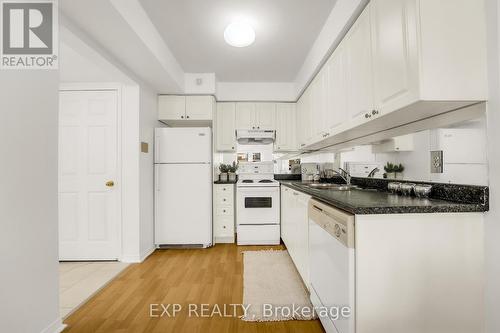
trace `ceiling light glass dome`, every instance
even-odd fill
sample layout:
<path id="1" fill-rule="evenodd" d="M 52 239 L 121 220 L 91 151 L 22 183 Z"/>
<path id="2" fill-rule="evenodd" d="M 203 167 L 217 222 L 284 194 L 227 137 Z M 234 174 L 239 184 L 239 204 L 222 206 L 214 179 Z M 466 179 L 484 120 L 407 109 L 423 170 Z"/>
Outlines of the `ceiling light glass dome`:
<path id="1" fill-rule="evenodd" d="M 255 40 L 255 32 L 251 26 L 247 23 L 243 22 L 233 22 L 227 26 L 224 32 L 224 38 L 227 43 L 232 46 L 237 47 L 245 47 L 251 45 Z"/>

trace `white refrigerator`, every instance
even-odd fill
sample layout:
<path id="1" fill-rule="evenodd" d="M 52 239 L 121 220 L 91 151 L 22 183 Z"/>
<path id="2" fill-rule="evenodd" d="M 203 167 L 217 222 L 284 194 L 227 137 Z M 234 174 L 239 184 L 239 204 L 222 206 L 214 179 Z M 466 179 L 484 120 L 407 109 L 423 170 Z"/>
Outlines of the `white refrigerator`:
<path id="1" fill-rule="evenodd" d="M 155 246 L 179 246 L 208 247 L 212 245 L 212 153 L 211 128 L 155 128 Z"/>

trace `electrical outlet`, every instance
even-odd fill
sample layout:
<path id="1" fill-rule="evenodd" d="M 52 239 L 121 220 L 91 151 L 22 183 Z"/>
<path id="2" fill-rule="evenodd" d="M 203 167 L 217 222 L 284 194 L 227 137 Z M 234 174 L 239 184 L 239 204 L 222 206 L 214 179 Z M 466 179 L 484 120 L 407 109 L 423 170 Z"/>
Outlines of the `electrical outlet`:
<path id="1" fill-rule="evenodd" d="M 443 153 L 442 149 L 437 151 L 430 151 L 430 157 L 431 161 L 430 162 L 431 173 L 443 173 L 443 162 L 444 164 L 443 157 Z"/>

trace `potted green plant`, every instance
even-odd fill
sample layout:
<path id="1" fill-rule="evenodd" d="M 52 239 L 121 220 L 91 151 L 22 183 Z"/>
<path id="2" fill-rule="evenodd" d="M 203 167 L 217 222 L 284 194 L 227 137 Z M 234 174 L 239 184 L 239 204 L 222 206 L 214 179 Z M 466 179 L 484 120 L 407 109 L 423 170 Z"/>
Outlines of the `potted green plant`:
<path id="1" fill-rule="evenodd" d="M 221 163 L 219 166 L 220 175 L 219 176 L 219 180 L 222 182 L 227 182 L 228 180 L 228 165 Z"/>
<path id="2" fill-rule="evenodd" d="M 236 181 L 236 172 L 238 168 L 238 164 L 234 161 L 233 160 L 232 164 L 227 166 L 228 168 L 228 175 L 229 181 Z"/>
<path id="3" fill-rule="evenodd" d="M 394 165 L 394 170 L 395 178 L 398 179 L 403 179 L 403 173 L 405 169 L 405 167 L 401 164 L 397 165 Z"/>
<path id="4" fill-rule="evenodd" d="M 394 178 L 396 178 L 395 170 L 396 166 L 392 163 L 388 161 L 384 167 L 385 174 L 389 179 Z"/>

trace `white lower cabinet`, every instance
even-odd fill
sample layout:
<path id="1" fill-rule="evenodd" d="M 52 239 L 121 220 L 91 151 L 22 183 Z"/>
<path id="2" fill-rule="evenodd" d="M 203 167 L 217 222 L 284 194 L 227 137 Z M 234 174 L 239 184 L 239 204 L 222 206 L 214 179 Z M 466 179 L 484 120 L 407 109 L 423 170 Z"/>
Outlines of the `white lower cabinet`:
<path id="1" fill-rule="evenodd" d="M 214 223 L 213 230 L 215 243 L 234 243 L 235 239 L 234 226 L 235 217 L 234 219 L 235 203 L 234 199 L 235 195 L 234 184 L 214 184 L 214 198 L 213 205 Z"/>
<path id="2" fill-rule="evenodd" d="M 308 203 L 311 196 L 294 190 L 285 186 L 281 186 L 281 237 L 286 246 L 289 253 L 305 285 L 309 290 L 309 270 L 308 237 Z"/>

